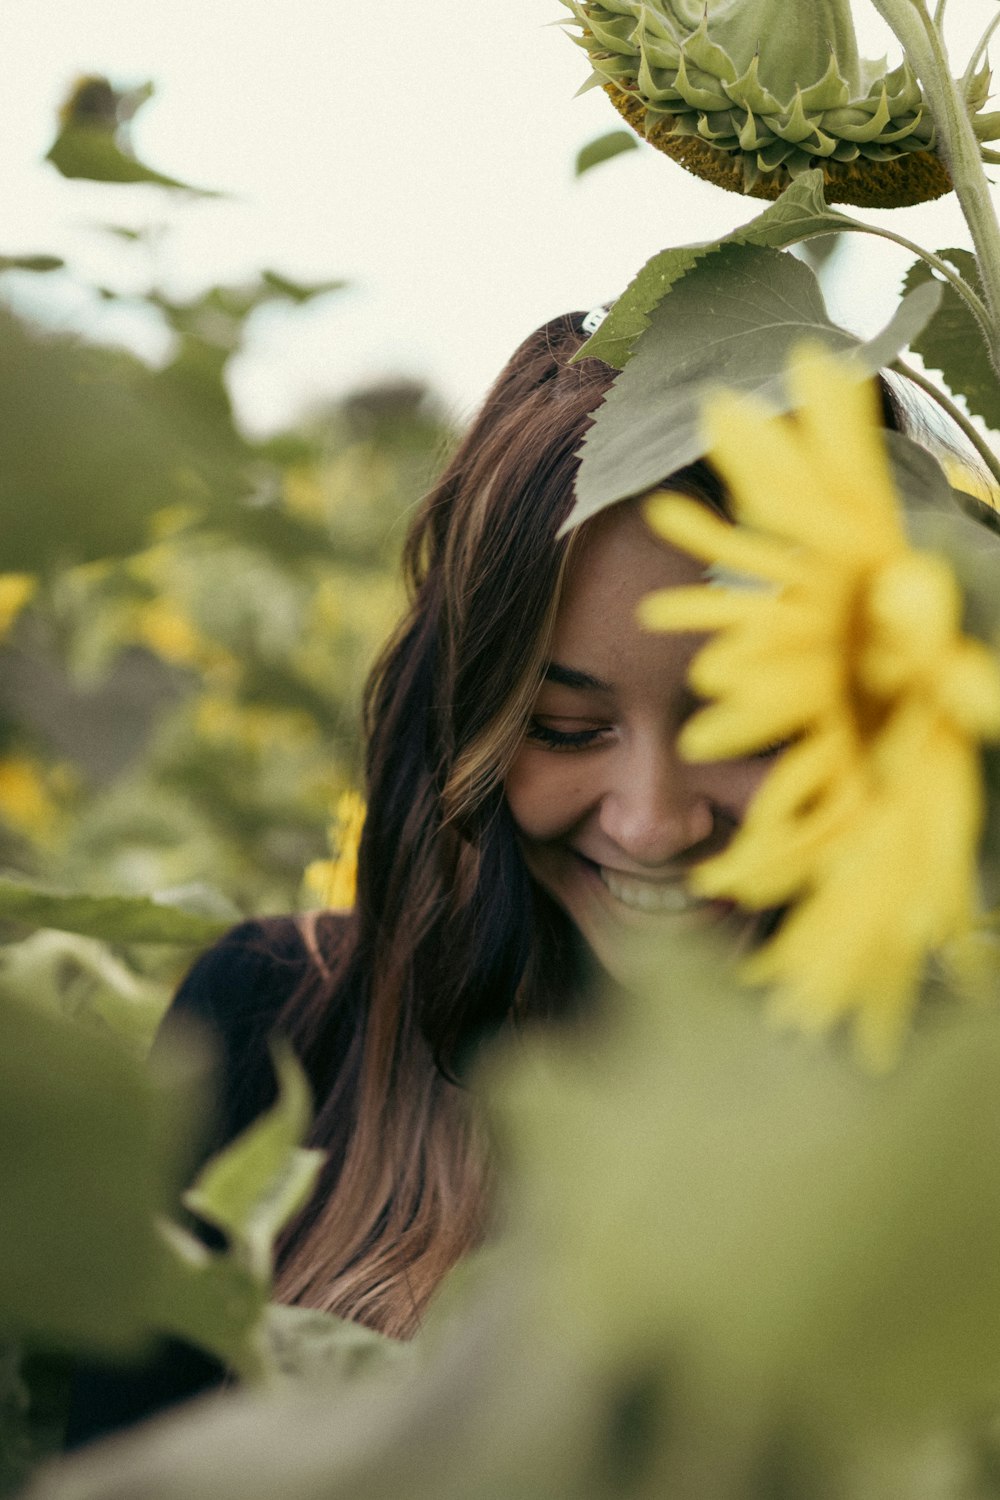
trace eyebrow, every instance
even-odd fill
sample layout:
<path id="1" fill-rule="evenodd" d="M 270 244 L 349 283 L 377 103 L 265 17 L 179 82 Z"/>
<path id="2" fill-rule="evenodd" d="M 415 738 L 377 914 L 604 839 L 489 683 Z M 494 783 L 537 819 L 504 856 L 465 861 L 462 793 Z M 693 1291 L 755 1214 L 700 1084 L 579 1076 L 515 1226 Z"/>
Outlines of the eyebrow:
<path id="1" fill-rule="evenodd" d="M 543 676 L 545 680 L 572 689 L 594 691 L 609 694 L 614 691 L 611 685 L 587 673 L 566 666 L 551 660 L 546 666 Z"/>

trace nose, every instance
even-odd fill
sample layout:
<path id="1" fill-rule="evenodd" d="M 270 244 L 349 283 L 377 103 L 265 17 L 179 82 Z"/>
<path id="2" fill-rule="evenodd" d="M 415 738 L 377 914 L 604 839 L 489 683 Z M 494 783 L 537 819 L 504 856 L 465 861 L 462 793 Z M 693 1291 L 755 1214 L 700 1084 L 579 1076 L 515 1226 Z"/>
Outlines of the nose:
<path id="1" fill-rule="evenodd" d="M 706 852 L 702 847 L 711 840 L 718 817 L 701 767 L 680 760 L 673 742 L 659 741 L 655 744 L 637 743 L 630 754 L 621 754 L 602 796 L 598 818 L 601 831 L 633 863 L 654 870 L 682 860 L 693 851 Z"/>

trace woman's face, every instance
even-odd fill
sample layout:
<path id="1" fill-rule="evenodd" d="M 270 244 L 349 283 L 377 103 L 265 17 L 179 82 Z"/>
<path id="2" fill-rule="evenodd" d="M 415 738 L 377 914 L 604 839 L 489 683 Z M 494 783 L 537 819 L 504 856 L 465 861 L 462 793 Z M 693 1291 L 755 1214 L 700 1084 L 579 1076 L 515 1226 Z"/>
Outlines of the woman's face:
<path id="1" fill-rule="evenodd" d="M 765 757 L 694 765 L 681 759 L 676 748 L 677 731 L 700 705 L 686 682 L 687 666 L 705 637 L 644 632 L 634 620 L 638 601 L 654 589 L 703 582 L 701 564 L 653 536 L 635 502 L 613 506 L 587 525 L 572 556 L 556 624 L 551 658 L 526 737 L 507 778 L 506 795 L 531 873 L 570 917 L 604 969 L 622 979 L 628 931 L 652 935 L 719 922 L 744 930 L 749 923 L 725 904 L 700 902 L 686 891 L 686 878 L 694 864 L 721 849 L 735 832 L 770 763 Z"/>

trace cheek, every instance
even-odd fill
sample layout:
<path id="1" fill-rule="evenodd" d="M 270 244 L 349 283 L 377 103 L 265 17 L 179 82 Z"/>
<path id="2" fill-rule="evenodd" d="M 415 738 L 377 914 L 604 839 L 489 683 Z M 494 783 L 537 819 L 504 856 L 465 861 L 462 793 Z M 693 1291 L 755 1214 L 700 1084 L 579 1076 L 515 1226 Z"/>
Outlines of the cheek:
<path id="1" fill-rule="evenodd" d="M 707 773 L 714 786 L 709 785 L 708 791 L 718 805 L 731 813 L 738 821 L 742 821 L 754 796 L 775 764 L 775 759 L 746 760 L 719 763 Z"/>
<path id="2" fill-rule="evenodd" d="M 572 754 L 559 754 L 530 744 L 523 747 L 511 768 L 505 784 L 506 799 L 515 823 L 524 837 L 541 842 L 556 838 L 580 822 L 595 801 L 596 794 L 583 768 Z"/>

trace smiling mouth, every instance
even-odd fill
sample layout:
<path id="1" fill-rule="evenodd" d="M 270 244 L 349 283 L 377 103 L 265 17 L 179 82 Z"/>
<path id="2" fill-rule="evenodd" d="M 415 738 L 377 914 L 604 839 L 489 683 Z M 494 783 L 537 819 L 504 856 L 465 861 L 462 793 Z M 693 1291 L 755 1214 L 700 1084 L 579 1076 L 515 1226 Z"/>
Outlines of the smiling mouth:
<path id="1" fill-rule="evenodd" d="M 681 914 L 705 909 L 706 902 L 692 893 L 683 885 L 677 882 L 660 882 L 634 878 L 599 865 L 593 865 L 604 886 L 615 899 L 628 908 L 645 913 L 660 914 Z"/>

